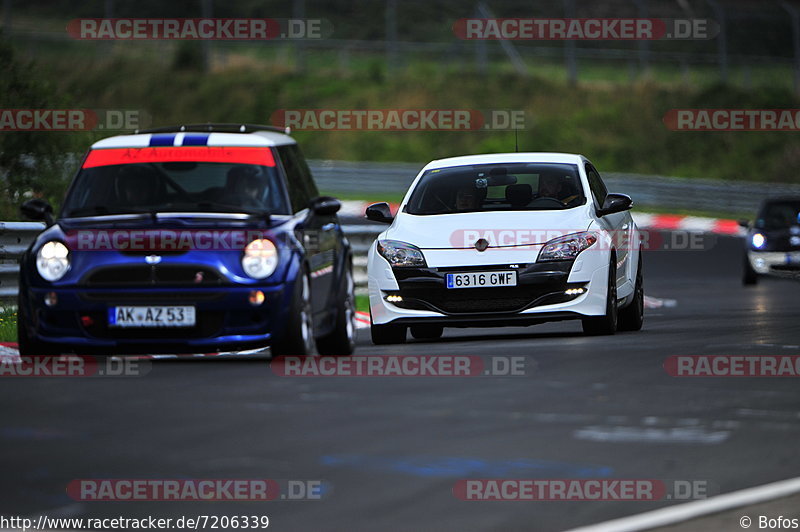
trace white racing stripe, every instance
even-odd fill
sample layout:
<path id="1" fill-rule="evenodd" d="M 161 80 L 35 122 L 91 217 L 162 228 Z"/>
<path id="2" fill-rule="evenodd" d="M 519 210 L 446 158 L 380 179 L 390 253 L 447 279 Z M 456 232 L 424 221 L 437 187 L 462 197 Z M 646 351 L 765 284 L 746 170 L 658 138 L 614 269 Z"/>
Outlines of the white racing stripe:
<path id="1" fill-rule="evenodd" d="M 709 515 L 785 497 L 795 494 L 800 493 L 800 477 L 784 480 L 713 497 L 703 500 L 694 501 L 617 519 L 573 529 L 566 532 L 630 532 L 641 531 L 680 523 Z"/>

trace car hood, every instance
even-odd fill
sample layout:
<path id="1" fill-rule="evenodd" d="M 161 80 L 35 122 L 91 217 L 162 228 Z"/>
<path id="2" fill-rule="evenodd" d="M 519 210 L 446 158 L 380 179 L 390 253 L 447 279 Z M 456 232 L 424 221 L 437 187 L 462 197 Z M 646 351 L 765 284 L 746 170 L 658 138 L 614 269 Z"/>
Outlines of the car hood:
<path id="1" fill-rule="evenodd" d="M 268 217 L 249 216 L 224 213 L 199 213 L 195 215 L 185 215 L 178 213 L 161 213 L 154 216 L 149 214 L 115 215 L 72 218 L 60 218 L 57 223 L 64 232 L 82 229 L 147 229 L 170 228 L 203 229 L 213 228 L 217 229 L 254 228 L 265 229 L 277 227 L 289 220 L 290 216 L 280 215 L 275 215 Z"/>
<path id="2" fill-rule="evenodd" d="M 391 227 L 384 234 L 385 238 L 410 243 L 422 249 L 457 249 L 472 248 L 480 237 L 486 239 L 490 247 L 530 246 L 544 243 L 551 239 L 568 234 L 587 230 L 592 220 L 588 215 L 585 206 L 575 208 L 561 211 L 523 211 L 468 213 L 423 216 L 399 213 Z"/>

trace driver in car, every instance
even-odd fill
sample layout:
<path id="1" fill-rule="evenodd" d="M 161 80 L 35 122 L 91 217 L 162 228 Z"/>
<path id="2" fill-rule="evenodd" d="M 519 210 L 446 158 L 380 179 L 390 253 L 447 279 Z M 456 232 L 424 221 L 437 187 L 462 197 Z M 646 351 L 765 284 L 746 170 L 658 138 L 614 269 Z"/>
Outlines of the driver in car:
<path id="1" fill-rule="evenodd" d="M 539 181 L 539 193 L 538 197 L 545 198 L 553 198 L 566 205 L 578 197 L 573 186 L 568 185 L 565 178 L 555 175 L 542 175 Z"/>
<path id="2" fill-rule="evenodd" d="M 250 165 L 239 165 L 230 169 L 227 175 L 226 197 L 229 203 L 234 203 L 246 207 L 263 207 L 263 203 L 262 199 L 264 188 L 259 178 L 260 172 L 258 168 Z"/>
<path id="3" fill-rule="evenodd" d="M 141 166 L 130 165 L 122 168 L 118 175 L 116 180 L 117 198 L 125 207 L 148 205 L 153 203 L 157 184 L 158 177 L 149 169 Z"/>

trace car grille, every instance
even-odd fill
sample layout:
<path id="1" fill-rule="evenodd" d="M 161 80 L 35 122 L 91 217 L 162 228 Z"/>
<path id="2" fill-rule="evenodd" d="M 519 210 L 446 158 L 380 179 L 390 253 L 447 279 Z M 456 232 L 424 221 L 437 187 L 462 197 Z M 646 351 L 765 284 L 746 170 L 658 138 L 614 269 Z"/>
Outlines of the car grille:
<path id="1" fill-rule="evenodd" d="M 127 265 L 104 267 L 93 271 L 84 278 L 82 285 L 90 287 L 110 287 L 166 285 L 202 286 L 223 284 L 224 278 L 219 272 L 209 267 L 193 265 Z"/>
<path id="2" fill-rule="evenodd" d="M 225 298 L 225 292 L 213 291 L 167 292 L 154 293 L 151 291 L 116 291 L 112 292 L 96 291 L 90 292 L 83 292 L 78 295 L 82 300 L 90 302 L 125 303 L 134 302 L 146 302 L 149 304 L 157 304 L 160 302 L 178 302 L 182 304 L 190 304 L 194 302 L 219 300 Z"/>
<path id="3" fill-rule="evenodd" d="M 772 265 L 771 268 L 772 270 L 780 272 L 800 272 L 800 264 L 779 264 L 777 265 Z"/>
<path id="4" fill-rule="evenodd" d="M 551 285 L 532 285 L 503 288 L 481 288 L 450 290 L 443 288 L 428 287 L 424 288 L 402 289 L 397 293 L 403 297 L 403 301 L 394 304 L 402 308 L 422 310 L 433 310 L 449 314 L 519 312 L 535 304 L 556 303 L 565 300 L 563 289 L 559 290 Z"/>

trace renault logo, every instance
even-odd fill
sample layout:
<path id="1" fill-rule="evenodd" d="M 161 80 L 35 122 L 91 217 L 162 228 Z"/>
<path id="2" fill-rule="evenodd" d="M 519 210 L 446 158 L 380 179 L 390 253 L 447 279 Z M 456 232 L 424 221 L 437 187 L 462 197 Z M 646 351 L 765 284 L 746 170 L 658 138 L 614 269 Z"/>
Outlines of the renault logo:
<path id="1" fill-rule="evenodd" d="M 481 252 L 485 251 L 489 246 L 489 242 L 485 239 L 481 238 L 476 241 L 474 245 L 475 249 Z"/>
<path id="2" fill-rule="evenodd" d="M 149 255 L 145 257 L 145 259 L 146 263 L 152 265 L 160 263 L 162 259 L 162 257 L 157 255 Z"/>

